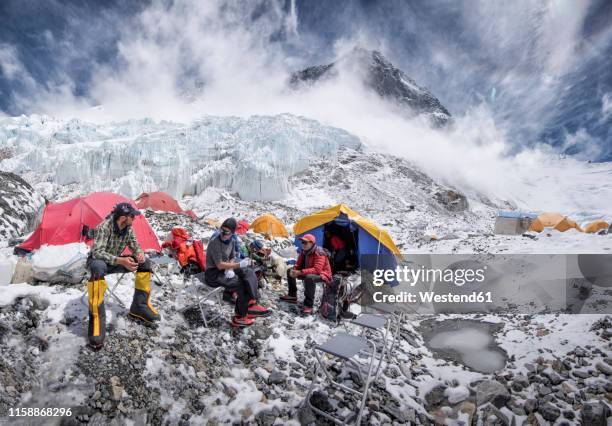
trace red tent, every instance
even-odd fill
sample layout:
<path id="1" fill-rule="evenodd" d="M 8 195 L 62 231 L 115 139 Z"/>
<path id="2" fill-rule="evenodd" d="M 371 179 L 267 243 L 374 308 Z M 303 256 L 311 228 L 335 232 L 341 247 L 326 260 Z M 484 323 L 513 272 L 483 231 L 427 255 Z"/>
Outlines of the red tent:
<path id="1" fill-rule="evenodd" d="M 183 211 L 178 202 L 170 195 L 164 192 L 153 192 L 149 193 L 143 193 L 139 195 L 135 201 L 138 208 L 142 209 L 146 209 L 148 208 L 155 211 L 164 211 L 178 213 L 182 213 Z"/>
<path id="2" fill-rule="evenodd" d="M 40 224 L 30 237 L 17 248 L 26 251 L 31 251 L 37 249 L 43 244 L 54 245 L 60 245 L 77 242 L 84 241 L 83 232 L 83 226 L 93 229 L 107 217 L 117 203 L 124 202 L 129 202 L 134 205 L 133 201 L 117 194 L 105 192 L 97 192 L 84 197 L 74 199 L 61 203 L 49 203 L 45 207 Z M 153 249 L 157 251 L 161 251 L 158 239 L 144 216 L 139 214 L 135 219 L 132 225 L 137 239 L 143 250 Z M 88 245 L 92 245 L 94 240 L 88 240 Z"/>

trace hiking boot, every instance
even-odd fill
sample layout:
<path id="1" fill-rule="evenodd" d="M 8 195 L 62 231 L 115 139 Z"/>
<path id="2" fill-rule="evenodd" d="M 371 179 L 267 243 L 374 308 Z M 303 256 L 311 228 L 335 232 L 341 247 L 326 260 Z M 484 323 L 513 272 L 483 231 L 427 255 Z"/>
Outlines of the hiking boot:
<path id="1" fill-rule="evenodd" d="M 248 315 L 243 317 L 236 316 L 232 317 L 232 320 L 230 324 L 233 328 L 239 327 L 241 328 L 250 326 L 254 323 L 253 319 L 249 318 L 248 319 Z"/>
<path id="2" fill-rule="evenodd" d="M 248 316 L 249 318 L 260 317 L 265 317 L 269 316 L 272 312 L 272 311 L 261 306 L 257 304 L 253 304 L 248 307 Z"/>
<path id="3" fill-rule="evenodd" d="M 160 316 L 150 302 L 150 292 L 151 294 L 150 282 L 151 272 L 136 272 L 135 289 L 133 300 L 130 308 L 129 315 L 133 317 L 141 320 L 147 323 L 151 323 L 160 320 Z"/>
<path id="4" fill-rule="evenodd" d="M 311 315 L 313 312 L 313 307 L 303 306 L 301 310 L 302 315 Z"/>
<path id="5" fill-rule="evenodd" d="M 94 350 L 100 350 L 104 344 L 106 324 L 104 298 L 106 287 L 106 283 L 104 279 L 100 279 L 98 280 L 92 280 L 87 282 L 88 300 L 89 312 L 88 335 L 89 346 Z"/>
<path id="6" fill-rule="evenodd" d="M 297 296 L 285 295 L 283 295 L 279 297 L 279 301 L 280 301 L 292 304 L 296 304 L 298 303 L 297 298 Z"/>

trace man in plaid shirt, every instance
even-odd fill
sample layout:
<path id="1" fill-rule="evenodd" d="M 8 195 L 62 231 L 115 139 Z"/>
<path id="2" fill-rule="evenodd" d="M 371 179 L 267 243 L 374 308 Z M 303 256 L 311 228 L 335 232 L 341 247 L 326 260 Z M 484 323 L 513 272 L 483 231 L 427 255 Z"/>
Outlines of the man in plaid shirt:
<path id="1" fill-rule="evenodd" d="M 105 275 L 116 273 L 135 272 L 135 291 L 129 315 L 149 323 L 159 320 L 160 316 L 150 303 L 151 281 L 151 265 L 137 241 L 132 227 L 133 219 L 141 213 L 129 203 L 119 203 L 115 207 L 111 215 L 96 227 L 93 246 L 88 263 L 90 278 L 88 282 L 89 316 L 88 338 L 92 348 L 99 349 L 103 346 L 105 335 L 105 317 L 104 296 L 106 288 Z M 129 256 L 122 255 L 126 247 L 133 253 Z"/>

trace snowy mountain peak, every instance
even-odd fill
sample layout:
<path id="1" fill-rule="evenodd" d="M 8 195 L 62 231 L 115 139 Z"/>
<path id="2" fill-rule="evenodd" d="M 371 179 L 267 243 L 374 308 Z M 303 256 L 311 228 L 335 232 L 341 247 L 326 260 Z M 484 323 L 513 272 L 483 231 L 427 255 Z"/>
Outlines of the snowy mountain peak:
<path id="1" fill-rule="evenodd" d="M 290 85 L 295 88 L 311 85 L 324 80 L 336 78 L 341 72 L 346 71 L 356 75 L 362 79 L 366 87 L 372 90 L 385 100 L 392 102 L 401 107 L 402 112 L 410 116 L 423 115 L 436 127 L 446 126 L 452 120 L 451 115 L 438 99 L 426 89 L 420 86 L 410 77 L 394 65 L 378 51 L 356 47 L 348 54 L 329 64 L 310 67 L 298 72 L 293 73 L 290 80 Z"/>

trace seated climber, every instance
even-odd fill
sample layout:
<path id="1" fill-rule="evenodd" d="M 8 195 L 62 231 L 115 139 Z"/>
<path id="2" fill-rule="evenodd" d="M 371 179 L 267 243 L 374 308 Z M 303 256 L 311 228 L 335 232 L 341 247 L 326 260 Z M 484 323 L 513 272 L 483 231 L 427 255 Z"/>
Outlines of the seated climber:
<path id="1" fill-rule="evenodd" d="M 94 349 L 100 349 L 104 344 L 106 324 L 104 298 L 106 287 L 105 276 L 109 274 L 135 272 L 135 289 L 132 303 L 129 311 L 129 315 L 147 323 L 151 323 L 161 318 L 150 302 L 151 284 L 151 265 L 136 239 L 132 226 L 133 219 L 141 213 L 129 203 L 119 203 L 115 207 L 109 217 L 97 226 L 92 249 L 86 265 L 91 273 L 87 285 L 89 305 L 89 316 L 88 337 L 90 346 Z M 126 247 L 131 251 L 131 255 L 122 255 Z"/>
<path id="2" fill-rule="evenodd" d="M 220 232 L 209 241 L 206 252 L 206 264 L 205 279 L 207 284 L 213 287 L 221 286 L 228 290 L 236 292 L 235 313 L 231 320 L 231 327 L 246 327 L 252 325 L 254 317 L 268 316 L 271 312 L 257 304 L 257 280 L 254 270 L 250 267 L 252 259 L 244 259 L 237 261 L 237 254 L 233 236 L 236 230 L 237 224 L 235 218 L 228 218 L 221 225 Z"/>
<path id="3" fill-rule="evenodd" d="M 330 283 L 332 279 L 332 273 L 328 257 L 326 251 L 322 248 L 316 245 L 316 238 L 311 234 L 307 234 L 300 238 L 302 250 L 298 257 L 295 266 L 287 271 L 288 294 L 280 296 L 280 301 L 297 304 L 297 278 L 303 279 L 304 285 L 304 300 L 302 310 L 302 314 L 307 315 L 312 314 L 313 310 L 314 298 L 316 290 L 316 283 L 321 282 Z"/>
<path id="4" fill-rule="evenodd" d="M 325 237 L 328 242 L 331 249 L 331 255 L 333 262 L 333 271 L 342 271 L 346 269 L 347 251 L 346 245 L 345 241 L 336 234 L 332 234 L 329 230 L 325 230 Z"/>

